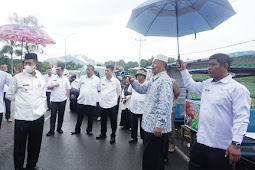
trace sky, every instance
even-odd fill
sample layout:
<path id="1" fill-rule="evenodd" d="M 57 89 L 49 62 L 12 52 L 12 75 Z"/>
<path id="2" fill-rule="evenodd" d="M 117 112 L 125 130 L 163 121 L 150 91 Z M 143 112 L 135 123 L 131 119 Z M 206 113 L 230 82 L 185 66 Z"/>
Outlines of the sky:
<path id="1" fill-rule="evenodd" d="M 65 55 L 65 37 L 66 39 L 66 53 L 71 55 L 78 54 L 83 54 L 90 58 L 100 62 L 111 60 L 138 61 L 139 57 L 139 42 L 137 39 L 142 39 L 141 51 L 141 59 L 148 59 L 152 56 L 159 53 L 173 58 L 177 58 L 177 45 L 176 38 L 172 37 L 146 37 L 126 27 L 129 18 L 133 9 L 146 0 L 72 0 L 22 0 L 9 0 L 1 2 L 0 17 L 0 25 L 10 24 L 8 19 L 15 11 L 20 16 L 25 16 L 32 15 L 38 18 L 40 24 L 44 26 L 43 30 L 51 36 L 57 43 L 53 45 L 48 45 L 45 49 L 45 54 L 39 56 L 40 61 L 50 58 L 60 57 Z M 214 29 L 207 32 L 197 33 L 196 37 L 191 35 L 180 38 L 180 50 L 181 58 L 185 60 L 192 59 L 207 58 L 211 55 L 219 52 L 228 53 L 240 51 L 255 50 L 255 41 L 248 43 L 218 50 L 193 54 L 187 53 L 198 52 L 221 47 L 248 41 L 255 40 L 255 11 L 254 13 L 255 0 L 229 0 L 237 14 L 232 17 Z"/>

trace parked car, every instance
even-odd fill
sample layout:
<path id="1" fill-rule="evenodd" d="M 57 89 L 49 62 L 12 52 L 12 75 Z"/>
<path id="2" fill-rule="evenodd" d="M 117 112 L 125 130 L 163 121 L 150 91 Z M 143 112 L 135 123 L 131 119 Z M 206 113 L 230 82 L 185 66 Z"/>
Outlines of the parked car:
<path id="1" fill-rule="evenodd" d="M 75 80 L 71 83 L 70 98 L 70 108 L 71 112 L 76 112 L 77 104 L 77 99 L 79 95 L 78 83 L 81 76 L 86 75 L 86 67 L 88 66 L 84 66 L 80 71 L 77 76 Z M 94 65 L 95 71 L 95 75 L 99 77 L 100 78 L 104 76 L 105 76 L 105 67 L 95 66 Z"/>
<path id="2" fill-rule="evenodd" d="M 71 70 L 70 72 L 69 70 L 69 74 L 68 78 L 70 83 L 71 83 L 76 79 L 78 74 L 79 74 L 79 71 L 77 70 Z"/>

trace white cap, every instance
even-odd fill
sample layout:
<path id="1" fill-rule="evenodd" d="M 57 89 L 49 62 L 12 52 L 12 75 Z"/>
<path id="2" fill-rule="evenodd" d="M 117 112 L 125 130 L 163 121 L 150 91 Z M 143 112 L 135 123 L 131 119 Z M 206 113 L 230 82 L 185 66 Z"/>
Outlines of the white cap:
<path id="1" fill-rule="evenodd" d="M 168 58 L 164 55 L 158 54 L 154 56 L 154 60 L 157 59 L 166 63 L 168 63 Z"/>

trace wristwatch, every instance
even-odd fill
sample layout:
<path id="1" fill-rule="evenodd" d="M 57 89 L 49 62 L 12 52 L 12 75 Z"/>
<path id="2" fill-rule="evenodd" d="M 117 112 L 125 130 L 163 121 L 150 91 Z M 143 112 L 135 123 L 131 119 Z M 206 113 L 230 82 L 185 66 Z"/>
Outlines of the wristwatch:
<path id="1" fill-rule="evenodd" d="M 237 142 L 233 142 L 233 140 L 231 144 L 235 146 L 236 148 L 240 149 L 241 145 L 241 144 Z"/>

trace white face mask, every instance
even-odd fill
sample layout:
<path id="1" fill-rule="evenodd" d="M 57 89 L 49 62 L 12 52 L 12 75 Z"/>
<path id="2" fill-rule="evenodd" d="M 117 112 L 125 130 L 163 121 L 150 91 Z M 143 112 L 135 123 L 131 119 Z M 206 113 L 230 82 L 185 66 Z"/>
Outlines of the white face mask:
<path id="1" fill-rule="evenodd" d="M 26 65 L 25 67 L 24 65 L 25 70 L 27 73 L 31 73 L 35 71 L 35 70 L 34 66 L 30 66 Z"/>

